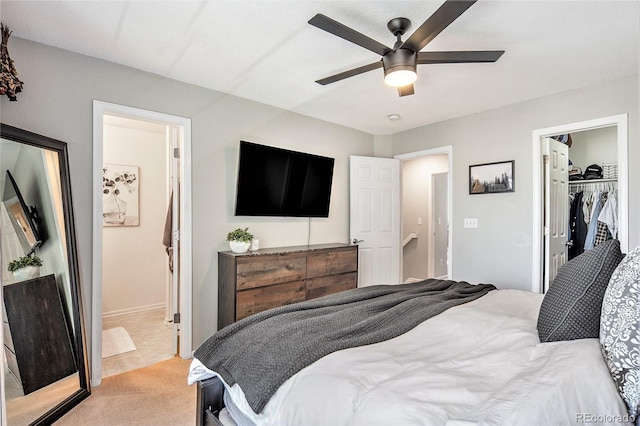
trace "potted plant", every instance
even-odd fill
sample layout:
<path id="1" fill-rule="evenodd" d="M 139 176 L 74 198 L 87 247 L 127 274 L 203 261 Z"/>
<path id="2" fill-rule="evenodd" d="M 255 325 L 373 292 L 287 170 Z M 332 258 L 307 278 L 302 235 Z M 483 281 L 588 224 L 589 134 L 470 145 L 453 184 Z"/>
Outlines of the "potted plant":
<path id="1" fill-rule="evenodd" d="M 248 228 L 242 229 L 237 227 L 237 229 L 228 233 L 226 239 L 229 243 L 230 249 L 235 253 L 243 253 L 247 251 L 253 236 L 252 234 L 248 232 Z"/>
<path id="2" fill-rule="evenodd" d="M 24 280 L 36 277 L 39 272 L 39 268 L 43 264 L 41 259 L 36 255 L 34 254 L 30 256 L 29 255 L 21 257 L 19 259 L 11 261 L 8 265 L 8 269 L 13 275 L 17 280 Z"/>

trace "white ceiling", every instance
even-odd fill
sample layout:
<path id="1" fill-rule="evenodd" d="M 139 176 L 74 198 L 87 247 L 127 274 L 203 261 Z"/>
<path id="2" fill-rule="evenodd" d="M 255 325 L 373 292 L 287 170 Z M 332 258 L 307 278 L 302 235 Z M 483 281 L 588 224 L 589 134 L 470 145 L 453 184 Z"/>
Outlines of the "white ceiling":
<path id="1" fill-rule="evenodd" d="M 375 54 L 306 23 L 315 13 L 322 13 L 388 46 L 396 41 L 386 28 L 387 20 L 401 15 L 413 20 L 409 35 L 441 5 L 444 1 L 281 0 L 145 1 L 15 1 L 1 0 L 0 17 L 16 36 L 125 65 L 357 129 L 376 135 L 384 135 L 525 100 L 639 73 L 640 3 L 636 0 L 573 1 L 569 0 L 479 0 L 422 50 L 506 50 L 497 63 L 420 65 L 414 95 L 399 98 L 395 89 L 384 85 L 382 68 L 326 86 L 317 85 L 314 80 L 379 60 Z M 401 119 L 392 123 L 386 117 L 392 113 L 401 115 Z"/>

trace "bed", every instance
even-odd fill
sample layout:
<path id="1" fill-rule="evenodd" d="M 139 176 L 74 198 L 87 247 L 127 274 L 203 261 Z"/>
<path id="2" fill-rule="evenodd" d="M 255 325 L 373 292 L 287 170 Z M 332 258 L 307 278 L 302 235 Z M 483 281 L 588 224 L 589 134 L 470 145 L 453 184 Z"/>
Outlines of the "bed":
<path id="1" fill-rule="evenodd" d="M 210 338 L 196 352 L 187 380 L 198 385 L 197 423 L 233 425 L 349 425 L 395 424 L 461 425 L 478 424 L 502 425 L 605 424 L 638 424 L 640 354 L 638 345 L 640 318 L 638 248 L 624 259 L 615 240 L 602 244 L 563 266 L 547 295 L 435 279 L 413 284 L 359 289 L 254 315 L 223 329 Z M 431 310 L 431 306 L 439 306 L 428 318 L 409 325 L 397 325 L 402 330 L 393 337 L 377 336 L 376 341 L 319 353 L 297 366 L 306 353 L 284 337 L 293 333 L 284 326 L 272 336 L 259 327 L 260 337 L 248 339 L 239 332 L 254 323 L 271 328 L 270 319 L 282 313 L 300 315 L 343 299 L 362 307 L 362 299 L 378 299 L 370 294 L 397 294 L 418 289 L 439 294 L 429 308 L 413 307 L 413 298 L 402 299 L 390 316 L 369 307 L 383 330 L 392 317 L 413 317 L 412 311 Z M 607 337 L 612 335 L 606 324 L 620 324 L 619 318 L 626 318 L 626 341 L 616 340 L 612 346 L 629 345 L 621 365 Z M 242 335 L 232 353 L 219 348 L 235 332 Z M 242 358 L 259 365 L 255 372 L 243 374 L 253 366 L 236 365 Z M 442 294 L 454 288 L 456 303 L 443 302 Z M 629 317 L 629 310 L 617 312 L 623 306 L 635 306 L 637 317 Z M 343 318 L 358 318 L 343 328 L 362 322 L 360 317 L 348 315 Z M 324 334 L 314 345 L 324 346 Z"/>

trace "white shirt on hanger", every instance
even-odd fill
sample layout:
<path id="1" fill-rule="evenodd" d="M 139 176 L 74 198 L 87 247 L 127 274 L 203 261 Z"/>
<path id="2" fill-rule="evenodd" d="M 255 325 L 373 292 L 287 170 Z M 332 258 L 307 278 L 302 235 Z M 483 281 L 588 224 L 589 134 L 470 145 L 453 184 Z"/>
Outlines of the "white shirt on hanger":
<path id="1" fill-rule="evenodd" d="M 607 200 L 599 216 L 598 215 L 598 220 L 606 224 L 608 229 L 610 233 L 613 238 L 617 238 L 618 223 L 617 210 L 618 212 L 617 204 L 617 200 L 614 192 L 609 192 Z"/>

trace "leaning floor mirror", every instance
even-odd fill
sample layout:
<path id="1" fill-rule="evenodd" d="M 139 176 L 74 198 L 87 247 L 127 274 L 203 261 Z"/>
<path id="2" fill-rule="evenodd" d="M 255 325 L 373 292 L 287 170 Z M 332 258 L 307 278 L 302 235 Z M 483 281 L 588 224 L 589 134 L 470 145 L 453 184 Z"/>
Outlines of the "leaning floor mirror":
<path id="1" fill-rule="evenodd" d="M 43 425 L 52 423 L 90 394 L 86 344 L 84 333 L 73 214 L 66 143 L 0 123 L 0 220 L 2 303 L 3 374 L 1 378 L 4 392 L 3 415 L 8 425 Z"/>

